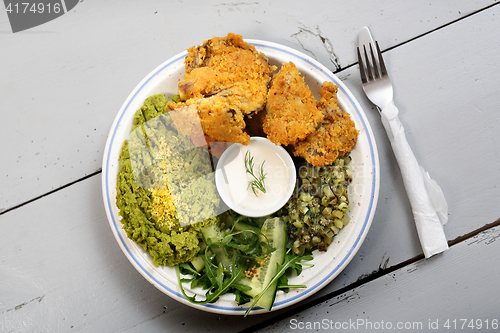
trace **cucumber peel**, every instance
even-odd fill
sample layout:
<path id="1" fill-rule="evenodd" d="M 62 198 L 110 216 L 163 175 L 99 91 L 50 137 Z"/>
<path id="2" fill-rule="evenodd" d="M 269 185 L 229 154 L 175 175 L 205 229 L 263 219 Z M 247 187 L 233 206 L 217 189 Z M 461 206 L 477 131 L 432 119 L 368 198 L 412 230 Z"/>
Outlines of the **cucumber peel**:
<path id="1" fill-rule="evenodd" d="M 271 219 L 267 219 L 262 226 L 261 231 L 261 241 L 268 243 L 269 247 L 276 249 L 266 256 L 261 265 L 253 269 L 250 277 L 245 276 L 238 282 L 253 288 L 244 292 L 253 298 L 255 305 L 266 309 L 270 310 L 274 302 L 278 281 L 277 279 L 273 280 L 276 275 L 279 266 L 282 265 L 285 257 L 287 238 L 287 230 L 286 223 L 281 219 L 277 217 Z"/>
<path id="2" fill-rule="evenodd" d="M 214 224 L 207 226 L 203 227 L 200 229 L 204 242 L 208 245 L 210 249 L 216 256 L 217 262 L 221 263 L 223 267 L 226 271 L 231 272 L 232 270 L 232 262 L 225 250 L 223 245 L 213 244 L 221 242 L 224 236 L 222 232 L 218 226 Z"/>

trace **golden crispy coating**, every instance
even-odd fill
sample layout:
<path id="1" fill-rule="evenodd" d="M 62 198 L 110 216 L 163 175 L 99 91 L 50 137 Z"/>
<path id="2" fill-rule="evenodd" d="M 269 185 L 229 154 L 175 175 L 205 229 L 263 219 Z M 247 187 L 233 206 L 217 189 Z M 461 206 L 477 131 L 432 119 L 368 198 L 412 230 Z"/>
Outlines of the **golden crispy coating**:
<path id="1" fill-rule="evenodd" d="M 166 104 L 169 110 L 169 114 L 171 117 L 177 130 L 184 134 L 188 136 L 195 146 L 202 146 L 207 145 L 207 143 L 198 113 L 196 105 L 187 105 L 179 103 L 177 106 L 175 102 L 170 101 Z"/>
<path id="2" fill-rule="evenodd" d="M 337 102 L 337 91 L 338 87 L 331 82 L 324 82 L 320 93 L 321 99 L 317 106 L 325 116 L 321 127 L 304 140 L 297 143 L 294 147 L 293 155 L 304 157 L 311 165 L 319 166 L 332 164 L 339 156 L 343 155 L 351 150 L 357 141 L 357 136 L 359 132 L 356 128 L 348 113 L 341 111 Z"/>
<path id="3" fill-rule="evenodd" d="M 208 144 L 211 154 L 219 158 L 222 154 L 231 144 L 230 142 L 214 142 L 210 137 L 205 135 L 203 127 L 207 128 L 207 132 L 210 132 L 211 124 L 207 123 L 207 120 L 212 118 L 205 118 L 202 125 L 198 111 L 198 105 L 192 104 L 187 105 L 183 104 L 173 111 L 171 103 L 169 114 L 170 114 L 176 128 L 184 134 L 188 136 L 195 146 L 200 147 Z M 222 117 L 215 115 L 213 120 L 222 121 L 237 122 L 236 119 L 226 119 L 227 112 L 222 112 Z M 204 113 L 207 109 L 202 106 L 200 108 Z M 209 108 L 217 112 L 218 108 Z M 241 126 L 241 124 L 237 125 L 233 124 L 233 127 Z M 246 142 L 246 137 L 241 140 Z M 245 133 L 240 133 L 240 135 L 245 135 Z M 205 99 L 197 101 L 206 101 Z"/>
<path id="4" fill-rule="evenodd" d="M 204 41 L 202 45 L 191 47 L 185 60 L 186 73 L 183 80 L 179 84 L 178 91 L 183 103 L 169 102 L 170 111 L 175 109 L 190 113 L 183 121 L 176 122 L 183 133 L 191 135 L 194 143 L 198 145 L 203 145 L 207 142 L 221 142 L 240 143 L 246 145 L 250 143 L 250 137 L 245 131 L 244 115 L 251 116 L 264 109 L 267 98 L 267 86 L 276 67 L 269 65 L 267 58 L 261 53 L 257 52 L 254 46 L 244 42 L 241 36 L 229 33 L 227 37 L 217 37 Z M 193 130 L 197 121 L 201 125 L 205 138 L 198 133 L 194 134 Z M 193 112 L 197 113 L 199 120 L 195 119 Z"/>
<path id="5" fill-rule="evenodd" d="M 211 142 L 220 142 L 241 143 L 245 145 L 250 144 L 250 136 L 244 131 L 245 127 L 244 117 L 241 111 L 232 109 L 230 105 L 224 97 L 216 96 L 198 99 L 191 99 L 181 103 L 169 102 L 168 106 L 172 113 L 172 117 L 177 128 L 183 133 L 189 136 L 195 145 L 201 146 Z M 202 131 L 200 131 L 200 124 Z"/>
<path id="6" fill-rule="evenodd" d="M 268 94 L 268 100 L 266 109 L 267 113 L 264 118 L 263 125 L 263 130 L 271 141 L 276 144 L 289 145 L 306 138 L 310 133 L 314 132 L 323 119 L 323 113 L 316 106 L 316 101 L 312 93 L 294 64 L 290 62 L 283 65 L 279 72 L 273 76 Z"/>
<path id="7" fill-rule="evenodd" d="M 269 65 L 268 61 L 264 54 L 257 51 L 254 46 L 244 42 L 242 36 L 229 33 L 227 37 L 217 37 L 204 41 L 202 45 L 190 48 L 185 61 L 186 73 L 183 81 L 179 83 L 179 93 L 182 100 L 205 98 L 215 95 L 224 96 L 232 109 L 238 110 L 245 114 L 259 111 L 263 109 L 267 98 L 267 86 L 271 79 L 271 74 L 277 67 Z"/>

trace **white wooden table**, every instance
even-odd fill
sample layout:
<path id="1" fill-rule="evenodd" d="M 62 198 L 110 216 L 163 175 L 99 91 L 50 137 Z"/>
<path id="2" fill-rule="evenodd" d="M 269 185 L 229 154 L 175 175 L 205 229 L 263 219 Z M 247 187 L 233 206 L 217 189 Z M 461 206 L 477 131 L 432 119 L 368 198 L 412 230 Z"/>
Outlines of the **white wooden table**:
<path id="1" fill-rule="evenodd" d="M 237 2 L 211 1 L 81 1 L 73 10 L 54 20 L 23 32 L 12 33 L 4 7 L 0 8 L 0 108 L 2 120 L 1 138 L 0 209 L 0 332 L 76 331 L 99 332 L 148 332 L 325 331 L 343 329 L 363 331 L 452 331 L 500 331 L 500 293 L 499 288 L 500 218 L 500 2 L 493 0 L 461 1 L 259 1 Z M 333 282 L 307 300 L 285 310 L 247 317 L 218 315 L 192 309 L 159 292 L 134 269 L 116 243 L 105 214 L 101 191 L 101 165 L 105 142 L 114 117 L 128 94 L 147 73 L 170 57 L 213 36 L 225 36 L 231 31 L 247 38 L 266 40 L 292 47 L 317 59 L 340 77 L 362 105 L 373 129 L 380 157 L 381 185 L 377 210 L 367 238 L 350 264 Z M 427 260 L 423 258 L 400 173 L 379 116 L 362 91 L 355 50 L 358 30 L 368 25 L 381 47 L 395 87 L 395 98 L 408 140 L 421 164 L 441 186 L 449 203 L 449 221 L 444 229 L 451 249 Z"/>

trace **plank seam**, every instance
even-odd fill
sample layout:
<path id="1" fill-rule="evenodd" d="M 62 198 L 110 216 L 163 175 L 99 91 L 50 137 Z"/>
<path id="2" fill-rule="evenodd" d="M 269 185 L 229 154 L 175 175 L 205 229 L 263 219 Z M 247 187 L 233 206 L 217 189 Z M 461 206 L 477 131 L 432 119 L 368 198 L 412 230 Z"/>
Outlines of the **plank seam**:
<path id="1" fill-rule="evenodd" d="M 22 207 L 33 202 L 34 202 L 47 196 L 55 193 L 68 187 L 83 181 L 101 173 L 102 169 L 101 168 L 94 172 L 76 180 L 61 186 L 34 198 L 9 208 L 4 209 L 0 211 L 0 216 L 14 210 Z"/>
<path id="2" fill-rule="evenodd" d="M 462 20 L 466 19 L 481 12 L 489 9 L 497 5 L 500 5 L 500 1 L 499 3 L 494 3 L 483 8 L 479 9 L 461 17 L 442 25 L 435 28 L 426 32 L 411 38 L 407 40 L 383 50 L 380 52 L 384 53 L 391 50 L 423 37 L 437 31 L 447 27 Z M 336 74 L 340 73 L 344 70 L 354 66 L 358 64 L 358 61 L 344 67 L 340 67 L 332 73 Z"/>

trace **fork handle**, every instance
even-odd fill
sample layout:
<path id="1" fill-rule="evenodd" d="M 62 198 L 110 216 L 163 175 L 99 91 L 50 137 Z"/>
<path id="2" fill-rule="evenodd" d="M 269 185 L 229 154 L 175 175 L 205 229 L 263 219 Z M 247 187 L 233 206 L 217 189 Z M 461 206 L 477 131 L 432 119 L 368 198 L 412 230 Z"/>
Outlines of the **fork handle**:
<path id="1" fill-rule="evenodd" d="M 402 175 L 404 184 L 412 209 L 420 241 L 426 258 L 446 250 L 448 246 L 443 227 L 426 187 L 423 170 L 419 165 L 408 143 L 404 132 L 404 128 L 398 117 L 398 109 L 392 102 L 381 110 L 382 121 L 389 138 Z M 432 198 L 435 200 L 445 200 L 443 195 L 442 198 Z"/>

